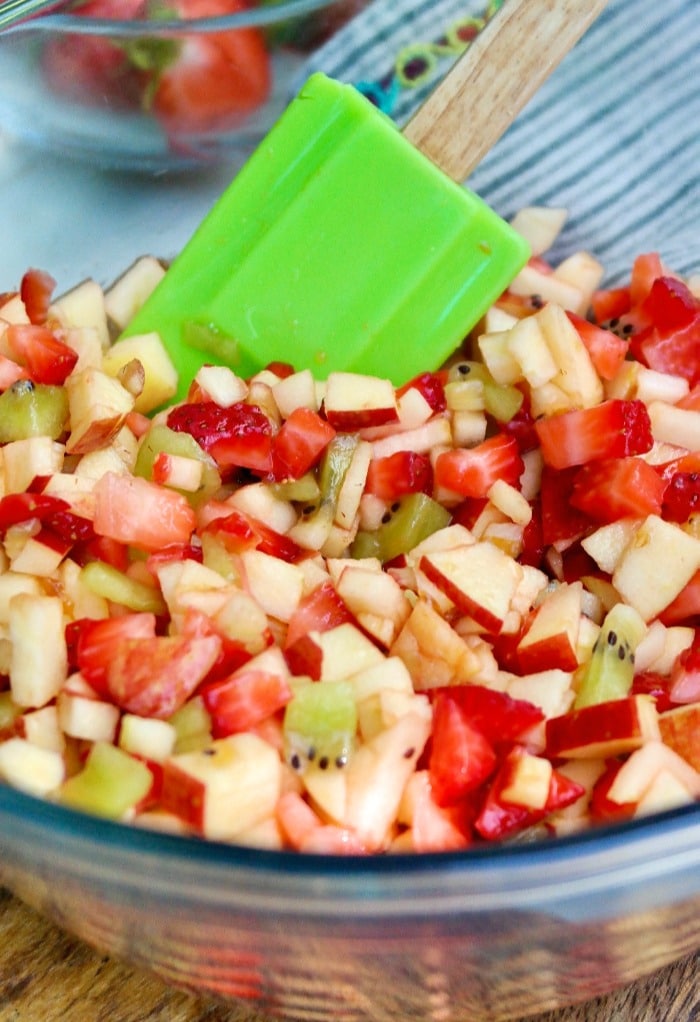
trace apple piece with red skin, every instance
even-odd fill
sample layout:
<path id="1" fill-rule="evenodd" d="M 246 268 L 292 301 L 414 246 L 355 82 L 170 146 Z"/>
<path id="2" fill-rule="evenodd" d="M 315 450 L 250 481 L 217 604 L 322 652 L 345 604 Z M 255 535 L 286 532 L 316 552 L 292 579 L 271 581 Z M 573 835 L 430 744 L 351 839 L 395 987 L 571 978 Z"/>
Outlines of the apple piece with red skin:
<path id="1" fill-rule="evenodd" d="M 471 617 L 490 633 L 497 634 L 501 631 L 508 615 L 523 571 L 515 561 L 490 542 L 480 542 L 449 550 L 435 551 L 423 555 L 418 566 L 434 584 L 445 593 L 460 610 Z"/>
<path id="2" fill-rule="evenodd" d="M 198 751 L 174 755 L 163 763 L 162 807 L 184 821 L 203 837 L 226 840 L 274 815 L 276 804 L 282 791 L 282 763 L 278 752 L 271 745 L 252 733 L 242 733 L 215 741 Z"/>
<path id="3" fill-rule="evenodd" d="M 700 798 L 700 773 L 678 753 L 658 739 L 652 739 L 636 750 L 626 759 L 615 776 L 607 792 L 607 799 L 618 804 L 639 806 L 660 777 L 672 777 L 685 789 L 686 795 L 685 801 Z M 676 793 L 671 791 L 671 804 L 675 802 Z M 655 798 L 663 794 L 657 787 Z"/>
<path id="4" fill-rule="evenodd" d="M 521 746 L 515 746 L 503 762 L 496 776 L 492 782 L 475 823 L 475 828 L 485 840 L 501 840 L 545 820 L 549 814 L 572 804 L 585 795 L 585 787 L 554 769 L 551 772 L 548 794 L 544 805 L 536 808 L 505 801 L 503 793 L 513 787 L 518 788 L 519 761 L 529 755 Z"/>
<path id="5" fill-rule="evenodd" d="M 579 581 L 569 584 L 563 583 L 549 593 L 537 609 L 517 647 L 517 658 L 521 673 L 528 674 L 548 669 L 560 669 L 564 671 L 574 671 L 578 666 L 577 648 L 582 610 L 582 597 L 583 587 Z"/>
<path id="6" fill-rule="evenodd" d="M 352 622 L 344 622 L 324 631 L 312 631 L 299 638 L 285 650 L 285 657 L 293 674 L 310 677 L 314 680 L 338 680 L 376 664 L 383 663 L 384 655 L 374 643 Z"/>
<path id="7" fill-rule="evenodd" d="M 134 406 L 134 398 L 118 381 L 95 367 L 89 367 L 71 375 L 65 383 L 69 403 L 71 430 L 66 447 L 70 454 L 82 454 L 104 447 L 120 430 Z"/>
<path id="8" fill-rule="evenodd" d="M 398 421 L 398 413 L 396 392 L 391 381 L 376 377 L 346 372 L 331 372 L 326 382 L 323 407 L 327 421 L 336 430 L 350 432 Z"/>
<path id="9" fill-rule="evenodd" d="M 656 515 L 651 515 L 646 518 L 622 553 L 611 580 L 624 601 L 636 609 L 646 622 L 659 615 L 682 591 L 700 567 L 700 540 Z"/>
<path id="10" fill-rule="evenodd" d="M 653 698 L 645 695 L 634 695 L 625 698 L 603 702 L 572 711 L 563 715 L 546 721 L 546 753 L 551 759 L 564 758 L 597 758 L 621 755 L 634 751 L 648 741 L 659 738 L 658 716 Z"/>
<path id="11" fill-rule="evenodd" d="M 659 715 L 659 727 L 662 741 L 692 766 L 695 770 L 700 771 L 700 702 L 695 702 L 668 710 Z"/>

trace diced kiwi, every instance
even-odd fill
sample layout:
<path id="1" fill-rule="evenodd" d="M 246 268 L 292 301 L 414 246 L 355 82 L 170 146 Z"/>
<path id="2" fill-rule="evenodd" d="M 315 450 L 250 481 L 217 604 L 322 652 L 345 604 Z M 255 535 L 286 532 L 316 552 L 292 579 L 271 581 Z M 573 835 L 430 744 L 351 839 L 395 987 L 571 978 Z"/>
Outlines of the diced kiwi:
<path id="1" fill-rule="evenodd" d="M 464 360 L 451 365 L 448 376 L 448 382 L 471 379 L 481 380 L 484 390 L 484 402 L 485 410 L 500 422 L 508 422 L 517 414 L 523 403 L 523 393 L 516 387 L 497 383 L 485 365 L 479 362 Z"/>
<path id="2" fill-rule="evenodd" d="M 386 519 L 378 529 L 371 531 L 359 531 L 351 547 L 351 555 L 358 559 L 372 557 L 385 562 L 409 551 L 431 534 L 448 525 L 451 517 L 449 512 L 436 501 L 423 493 L 413 493 L 395 503 L 387 514 Z"/>
<path id="3" fill-rule="evenodd" d="M 59 799 L 63 804 L 108 818 L 118 819 L 144 799 L 151 788 L 153 781 L 151 771 L 144 763 L 108 742 L 97 742 L 92 748 L 82 771 L 65 781 L 59 792 Z"/>
<path id="4" fill-rule="evenodd" d="M 189 433 L 176 431 L 161 423 L 155 423 L 141 439 L 133 474 L 151 480 L 156 457 L 161 453 L 194 459 L 202 462 L 204 467 L 201 486 L 196 494 L 184 493 L 187 498 L 197 503 L 208 498 L 221 487 L 221 479 L 217 466 L 213 460 Z"/>
<path id="5" fill-rule="evenodd" d="M 68 400 L 66 391 L 63 387 L 44 384 L 35 384 L 29 380 L 18 380 L 0 395 L 0 443 L 7 443 L 36 436 L 46 436 L 57 440 L 65 430 L 68 418 Z"/>
<path id="6" fill-rule="evenodd" d="M 299 771 L 310 765 L 321 769 L 340 768 L 346 765 L 352 753 L 357 727 L 357 713 L 353 687 L 349 682 L 340 680 L 316 682 L 300 686 L 286 707 L 283 727 L 287 757 L 291 765 Z"/>
<path id="7" fill-rule="evenodd" d="M 607 701 L 623 698 L 629 694 L 634 676 L 634 652 L 644 632 L 644 625 L 638 613 L 624 603 L 616 603 L 607 614 L 594 646 L 591 657 L 578 679 L 578 690 L 574 705 L 576 709 Z"/>

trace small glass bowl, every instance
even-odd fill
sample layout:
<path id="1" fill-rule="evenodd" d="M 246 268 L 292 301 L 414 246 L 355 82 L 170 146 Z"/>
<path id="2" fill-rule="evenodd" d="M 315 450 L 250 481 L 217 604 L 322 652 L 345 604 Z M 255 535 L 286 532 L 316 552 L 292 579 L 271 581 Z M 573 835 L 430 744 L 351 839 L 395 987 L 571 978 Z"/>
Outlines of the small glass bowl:
<path id="1" fill-rule="evenodd" d="M 266 0 L 254 5 L 195 0 L 191 10 L 206 13 L 228 6 L 237 13 L 173 20 L 164 5 L 149 7 L 149 17 L 140 15 L 143 4 L 136 0 L 139 16 L 127 21 L 75 14 L 52 14 L 25 22 L 0 36 L 0 124 L 7 133 L 49 151 L 76 156 L 109 168 L 150 171 L 182 169 L 243 159 L 267 133 L 290 99 L 309 54 L 363 7 L 367 0 Z M 123 9 L 135 6 L 132 0 Z"/>

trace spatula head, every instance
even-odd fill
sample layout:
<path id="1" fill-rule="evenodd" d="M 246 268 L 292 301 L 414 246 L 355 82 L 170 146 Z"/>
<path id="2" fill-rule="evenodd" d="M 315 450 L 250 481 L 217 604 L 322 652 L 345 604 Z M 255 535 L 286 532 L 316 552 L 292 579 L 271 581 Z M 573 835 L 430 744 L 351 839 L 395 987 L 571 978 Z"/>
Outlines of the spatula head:
<path id="1" fill-rule="evenodd" d="M 477 196 L 448 178 L 406 140 L 392 122 L 355 89 L 318 74 L 312 76 L 194 234 L 129 327 L 128 335 L 159 331 L 180 373 L 181 396 L 202 363 L 228 363 L 239 375 L 249 376 L 273 361 L 284 361 L 324 379 L 333 369 L 374 374 L 401 384 L 419 372 L 437 368 L 456 348 L 525 262 L 529 254 L 525 242 Z"/>

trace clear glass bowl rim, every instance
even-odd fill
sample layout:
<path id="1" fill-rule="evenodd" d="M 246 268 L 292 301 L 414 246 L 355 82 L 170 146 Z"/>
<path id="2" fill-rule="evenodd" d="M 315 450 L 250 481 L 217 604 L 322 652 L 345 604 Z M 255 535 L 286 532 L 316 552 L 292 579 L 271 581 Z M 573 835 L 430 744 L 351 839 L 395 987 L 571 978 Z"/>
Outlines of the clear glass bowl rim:
<path id="1" fill-rule="evenodd" d="M 677 885 L 679 878 L 700 877 L 700 805 L 692 804 L 666 813 L 532 843 L 481 846 L 457 852 L 355 856 L 319 855 L 267 850 L 165 833 L 90 816 L 28 795 L 0 784 L 0 847 L 34 847 L 39 857 L 58 855 L 57 869 L 80 866 L 80 877 L 138 888 L 140 884 L 167 897 L 186 897 L 192 901 L 245 904 L 250 911 L 295 912 L 310 916 L 343 913 L 358 917 L 399 917 L 419 912 L 437 916 L 458 911 L 470 912 L 586 900 L 619 891 L 661 890 L 665 881 Z M 700 895 L 697 884 L 686 896 Z"/>
<path id="2" fill-rule="evenodd" d="M 332 5 L 339 0 L 281 0 L 281 2 L 251 7 L 229 15 L 194 19 L 160 18 L 149 20 L 122 20 L 86 17 L 68 14 L 52 13 L 40 16 L 7 29 L 1 34 L 6 36 L 24 34 L 76 34 L 127 38 L 176 36 L 185 33 L 212 33 L 253 26 L 263 26 L 297 18 Z"/>

